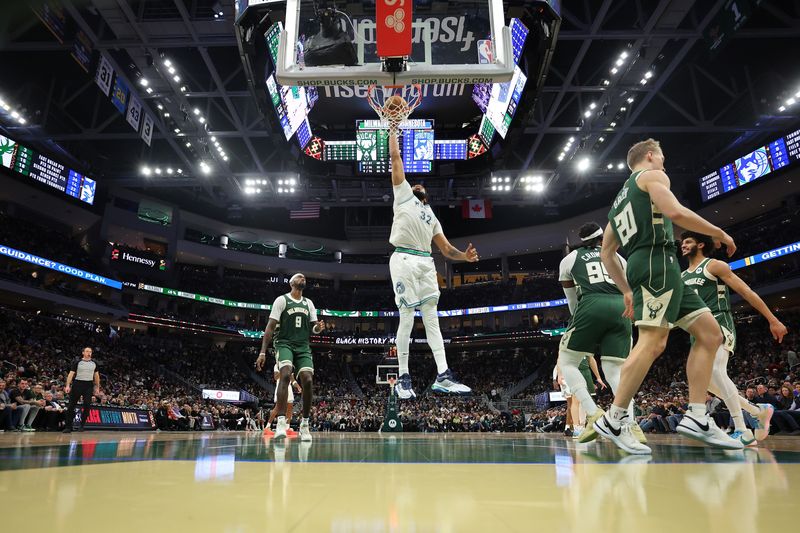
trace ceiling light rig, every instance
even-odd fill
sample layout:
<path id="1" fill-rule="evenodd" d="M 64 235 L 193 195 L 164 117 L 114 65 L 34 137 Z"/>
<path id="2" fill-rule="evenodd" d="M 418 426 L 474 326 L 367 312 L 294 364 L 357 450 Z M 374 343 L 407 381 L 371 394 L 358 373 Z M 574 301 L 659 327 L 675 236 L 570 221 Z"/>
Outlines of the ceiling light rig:
<path id="1" fill-rule="evenodd" d="M 565 159 L 569 153 L 572 147 L 575 140 L 575 136 L 571 136 L 567 141 L 562 149 L 561 154 L 557 157 L 559 162 Z"/>
<path id="2" fill-rule="evenodd" d="M 0 111 L 1 111 L 8 116 L 15 122 L 21 125 L 26 125 L 28 121 L 19 110 L 18 107 L 8 103 L 3 97 L 0 97 Z"/>
<path id="3" fill-rule="evenodd" d="M 779 112 L 783 112 L 787 109 L 792 107 L 800 101 L 800 89 L 794 95 L 786 99 L 782 105 L 778 107 Z"/>
<path id="4" fill-rule="evenodd" d="M 523 176 L 520 180 L 523 187 L 526 192 L 531 192 L 539 194 L 545 191 L 545 185 L 543 176 L 539 175 L 534 175 L 532 176 Z"/>

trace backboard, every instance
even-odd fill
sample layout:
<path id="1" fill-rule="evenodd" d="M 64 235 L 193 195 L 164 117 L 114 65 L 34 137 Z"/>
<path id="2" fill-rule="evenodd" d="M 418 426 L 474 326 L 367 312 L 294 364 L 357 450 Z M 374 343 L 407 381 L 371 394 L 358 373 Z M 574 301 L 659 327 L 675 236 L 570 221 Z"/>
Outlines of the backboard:
<path id="1" fill-rule="evenodd" d="M 330 0 L 286 0 L 286 15 L 278 49 L 277 74 L 278 83 L 289 86 L 343 86 L 438 84 L 472 84 L 509 82 L 514 72 L 514 63 L 511 30 L 506 26 L 502 0 L 379 0 L 356 3 L 335 2 Z"/>

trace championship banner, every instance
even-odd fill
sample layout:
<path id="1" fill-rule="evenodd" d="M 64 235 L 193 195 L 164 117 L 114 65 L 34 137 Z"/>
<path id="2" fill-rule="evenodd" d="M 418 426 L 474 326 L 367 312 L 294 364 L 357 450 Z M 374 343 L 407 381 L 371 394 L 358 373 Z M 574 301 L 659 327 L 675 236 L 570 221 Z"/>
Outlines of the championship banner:
<path id="1" fill-rule="evenodd" d="M 140 101 L 131 93 L 126 119 L 133 129 L 138 132 L 141 121 L 142 109 L 142 105 Z"/>
<path id="2" fill-rule="evenodd" d="M 145 113 L 143 116 L 143 125 L 141 135 L 142 138 L 148 146 L 150 146 L 152 137 L 154 123 L 152 117 Z"/>
<path id="3" fill-rule="evenodd" d="M 76 34 L 73 44 L 71 55 L 83 70 L 88 74 L 92 55 L 93 47 L 90 39 L 83 30 L 79 30 Z"/>
<path id="4" fill-rule="evenodd" d="M 105 96 L 109 96 L 110 91 L 114 74 L 113 68 L 105 55 L 101 53 L 96 74 L 95 81 Z"/>

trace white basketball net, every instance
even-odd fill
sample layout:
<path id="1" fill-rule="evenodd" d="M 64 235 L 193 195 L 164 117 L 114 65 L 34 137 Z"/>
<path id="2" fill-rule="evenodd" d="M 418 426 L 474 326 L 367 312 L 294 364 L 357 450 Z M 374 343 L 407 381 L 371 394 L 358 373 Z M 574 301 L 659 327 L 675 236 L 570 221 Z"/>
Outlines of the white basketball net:
<path id="1" fill-rule="evenodd" d="M 401 134 L 400 126 L 420 104 L 422 95 L 421 85 L 415 84 L 406 86 L 385 86 L 370 85 L 367 97 L 369 104 L 385 124 L 390 134 L 397 136 Z M 402 97 L 403 101 L 392 101 L 394 96 Z"/>

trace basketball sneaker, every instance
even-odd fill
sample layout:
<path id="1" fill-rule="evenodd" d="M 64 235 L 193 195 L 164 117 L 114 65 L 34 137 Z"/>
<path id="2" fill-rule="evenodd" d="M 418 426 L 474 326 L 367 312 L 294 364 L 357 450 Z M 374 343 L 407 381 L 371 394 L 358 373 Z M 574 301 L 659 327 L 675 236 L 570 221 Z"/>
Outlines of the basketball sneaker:
<path id="1" fill-rule="evenodd" d="M 398 398 L 402 400 L 413 399 L 417 397 L 414 391 L 413 391 L 411 379 L 409 374 L 405 373 L 399 377 L 395 385 L 395 392 Z"/>
<path id="2" fill-rule="evenodd" d="M 757 441 L 762 441 L 768 438 L 770 429 L 770 422 L 774 412 L 774 407 L 769 404 L 757 404 L 761 411 L 760 412 L 756 419 L 757 424 L 754 432 L 754 436 Z"/>
<path id="3" fill-rule="evenodd" d="M 312 436 L 310 430 L 309 424 L 306 422 L 302 422 L 299 428 L 300 440 L 304 442 L 312 442 Z"/>
<path id="4" fill-rule="evenodd" d="M 677 427 L 677 432 L 686 437 L 701 441 L 711 446 L 724 449 L 739 450 L 743 449 L 744 445 L 741 441 L 733 439 L 717 426 L 712 418 L 708 416 L 695 418 L 692 414 L 686 413 Z"/>
<path id="5" fill-rule="evenodd" d="M 287 437 L 287 432 L 289 429 L 289 424 L 285 420 L 281 421 L 280 418 L 277 423 L 273 438 L 273 439 L 277 440 L 279 439 L 283 439 Z"/>
<path id="6" fill-rule="evenodd" d="M 594 422 L 593 427 L 597 434 L 608 439 L 618 447 L 629 454 L 636 455 L 647 455 L 652 453 L 652 450 L 647 446 L 639 442 L 633 435 L 631 431 L 631 424 L 626 423 L 622 423 L 619 428 L 614 428 L 608 419 L 608 415 L 604 415 Z"/>
<path id="7" fill-rule="evenodd" d="M 263 435 L 271 437 L 274 436 L 274 431 L 269 427 L 265 427 L 263 431 Z"/>
<path id="8" fill-rule="evenodd" d="M 289 427 L 290 428 L 287 428 L 286 434 L 287 438 L 294 438 L 298 436 L 298 433 Z"/>
<path id="9" fill-rule="evenodd" d="M 647 444 L 647 439 L 644 433 L 639 425 L 635 422 L 630 422 L 630 428 L 632 435 L 642 444 Z"/>
<path id="10" fill-rule="evenodd" d="M 586 426 L 580 434 L 578 438 L 578 442 L 583 443 L 587 443 L 592 441 L 596 439 L 598 435 L 593 427 L 594 423 L 602 417 L 606 412 L 598 408 L 596 412 L 591 415 L 587 416 Z"/>
<path id="11" fill-rule="evenodd" d="M 730 438 L 741 441 L 744 446 L 756 446 L 757 442 L 752 431 L 748 429 L 743 430 L 745 431 L 739 431 L 737 430 L 730 434 Z"/>
<path id="12" fill-rule="evenodd" d="M 470 388 L 457 381 L 454 375 L 450 369 L 447 369 L 446 371 L 438 375 L 435 382 L 431 387 L 433 391 L 454 394 L 468 394 L 472 392 Z"/>
<path id="13" fill-rule="evenodd" d="M 580 426 L 575 426 L 573 431 L 572 438 L 575 439 L 579 439 L 579 438 L 581 434 L 584 430 L 584 428 Z"/>

